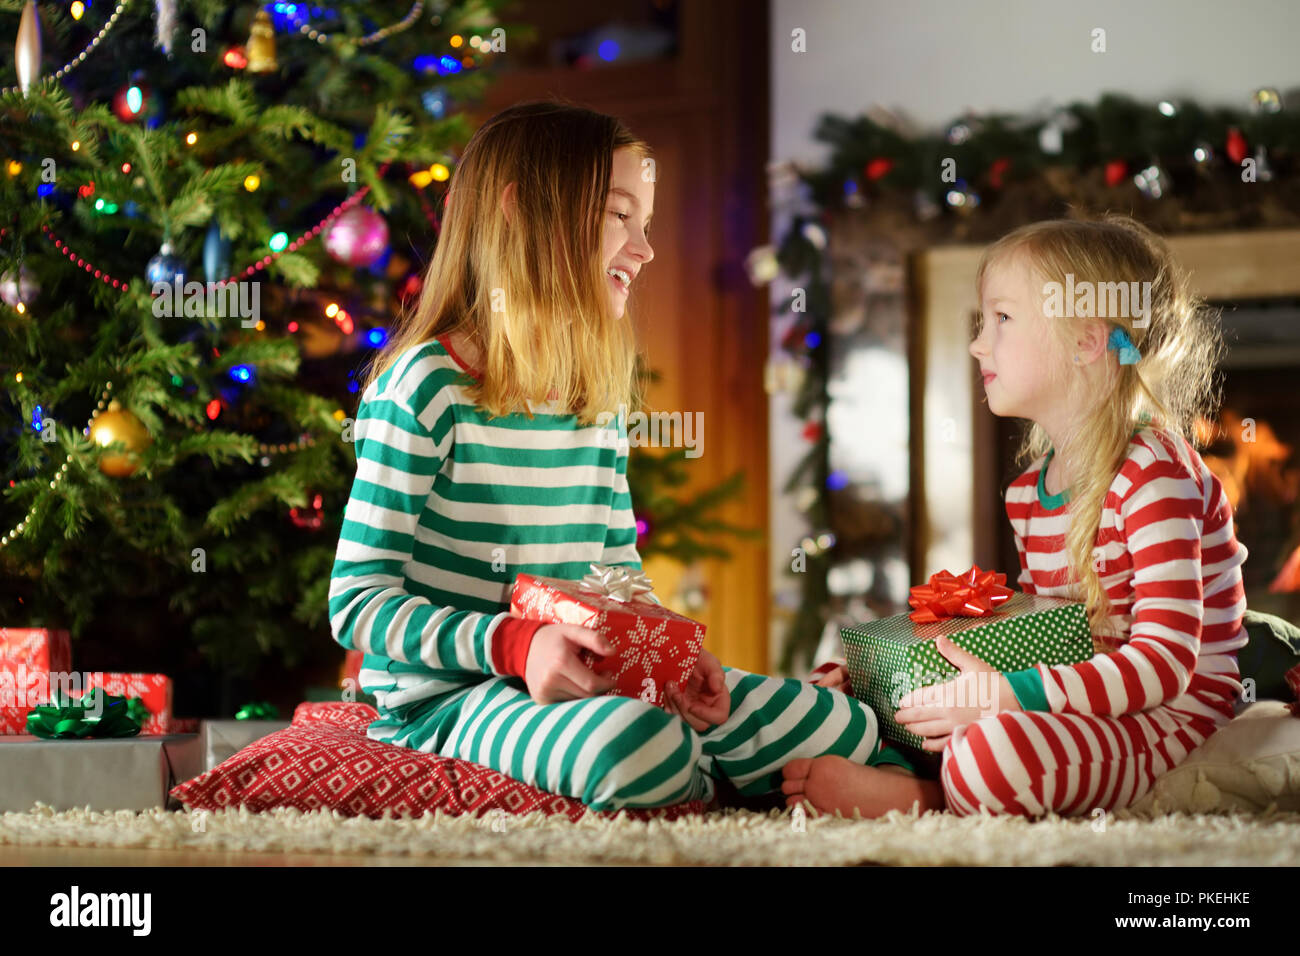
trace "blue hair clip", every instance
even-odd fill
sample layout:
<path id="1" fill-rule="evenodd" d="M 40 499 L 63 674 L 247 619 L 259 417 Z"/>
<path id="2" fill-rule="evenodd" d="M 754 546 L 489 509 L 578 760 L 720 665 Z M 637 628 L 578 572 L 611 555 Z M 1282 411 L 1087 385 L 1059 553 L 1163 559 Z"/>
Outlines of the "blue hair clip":
<path id="1" fill-rule="evenodd" d="M 1108 350 L 1117 351 L 1119 364 L 1124 365 L 1136 364 L 1142 356 L 1128 335 L 1122 327 L 1116 327 L 1111 330 L 1107 345 Z"/>

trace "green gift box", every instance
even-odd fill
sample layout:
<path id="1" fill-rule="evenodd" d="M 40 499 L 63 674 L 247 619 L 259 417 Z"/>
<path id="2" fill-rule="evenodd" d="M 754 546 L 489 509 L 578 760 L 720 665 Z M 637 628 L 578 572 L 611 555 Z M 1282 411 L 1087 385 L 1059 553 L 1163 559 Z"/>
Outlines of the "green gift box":
<path id="1" fill-rule="evenodd" d="M 905 729 L 893 719 L 900 699 L 912 690 L 949 681 L 960 673 L 939 651 L 934 639 L 940 635 L 1003 672 L 1023 670 L 1041 662 L 1049 665 L 1077 663 L 1094 657 L 1094 644 L 1083 603 L 1017 592 L 1004 602 L 996 612 L 980 617 L 951 617 L 928 623 L 915 623 L 907 613 L 840 629 L 854 695 L 868 704 L 877 715 L 879 732 L 885 739 L 919 754 L 932 755 L 920 749 L 924 738 Z"/>

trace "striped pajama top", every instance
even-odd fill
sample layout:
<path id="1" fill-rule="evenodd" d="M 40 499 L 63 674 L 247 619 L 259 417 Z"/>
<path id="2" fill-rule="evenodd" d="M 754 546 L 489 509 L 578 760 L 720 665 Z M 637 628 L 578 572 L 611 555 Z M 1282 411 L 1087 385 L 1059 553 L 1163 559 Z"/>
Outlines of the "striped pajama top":
<path id="1" fill-rule="evenodd" d="M 1119 716 L 1165 706 L 1179 718 L 1218 726 L 1234 717 L 1234 699 L 1242 692 L 1235 652 L 1248 642 L 1242 619 L 1246 608 L 1240 567 L 1249 553 L 1235 538 L 1230 507 L 1220 482 L 1183 438 L 1147 426 L 1134 433 L 1127 455 L 1106 495 L 1093 554 L 1112 607 L 1107 634 L 1096 637 L 1111 650 L 1074 665 L 1043 665 L 1007 675 L 1024 710 Z M 1064 538 L 1068 525 L 1069 490 L 1048 496 L 1044 477 L 1053 452 L 1049 451 L 1012 482 L 1006 493 L 1006 511 L 1012 526 L 1020 564 L 1019 586 L 1024 592 L 1079 599 L 1070 584 Z M 1194 467 L 1190 470 L 1174 453 L 1179 446 Z"/>
<path id="2" fill-rule="evenodd" d="M 527 650 L 540 622 L 519 620 L 508 613 L 510 591 L 517 572 L 570 579 L 582 578 L 592 562 L 641 568 L 626 472 L 628 445 L 625 422 L 613 415 L 607 425 L 578 426 L 575 414 L 559 415 L 554 402 L 530 406 L 533 419 L 520 412 L 492 420 L 466 396 L 467 375 L 477 376 L 441 337 L 408 349 L 362 395 L 355 420 L 357 471 L 346 508 L 328 592 L 332 637 L 345 648 L 363 650 L 362 684 L 382 708 L 400 717 L 420 704 L 436 707 L 492 676 L 523 676 Z"/>

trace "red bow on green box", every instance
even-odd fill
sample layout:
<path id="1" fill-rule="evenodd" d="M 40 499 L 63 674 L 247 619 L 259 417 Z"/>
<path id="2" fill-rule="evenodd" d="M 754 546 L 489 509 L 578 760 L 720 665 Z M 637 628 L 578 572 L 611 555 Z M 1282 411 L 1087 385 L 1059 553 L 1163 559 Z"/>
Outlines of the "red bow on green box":
<path id="1" fill-rule="evenodd" d="M 1005 585 L 1006 575 L 998 572 L 983 570 L 976 565 L 960 576 L 956 576 L 945 570 L 933 574 L 927 584 L 914 586 L 910 589 L 909 605 L 915 609 L 909 616 L 912 621 L 919 623 L 929 623 L 953 616 L 978 617 L 988 615 L 1012 596 L 1014 592 Z"/>

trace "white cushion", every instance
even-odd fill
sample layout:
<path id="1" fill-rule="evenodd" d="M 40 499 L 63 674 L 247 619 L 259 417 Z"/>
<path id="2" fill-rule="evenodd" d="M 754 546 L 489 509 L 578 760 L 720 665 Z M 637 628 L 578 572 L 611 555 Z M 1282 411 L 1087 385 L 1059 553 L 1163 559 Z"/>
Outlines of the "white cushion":
<path id="1" fill-rule="evenodd" d="M 1137 813 L 1263 811 L 1273 804 L 1280 811 L 1300 811 L 1300 719 L 1292 715 L 1285 701 L 1262 700 L 1252 703 L 1198 747 L 1184 761 L 1157 779 L 1149 792 L 1128 808 Z"/>

